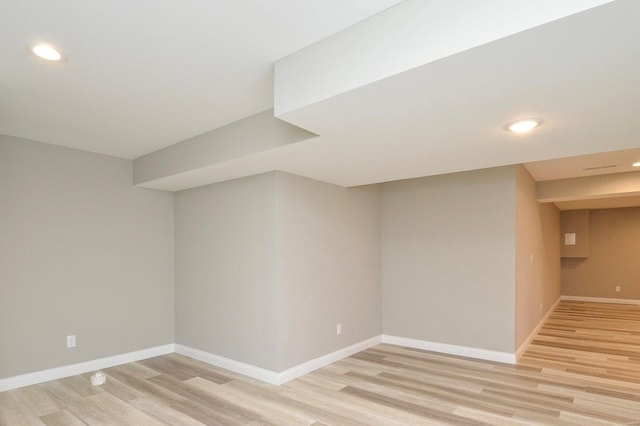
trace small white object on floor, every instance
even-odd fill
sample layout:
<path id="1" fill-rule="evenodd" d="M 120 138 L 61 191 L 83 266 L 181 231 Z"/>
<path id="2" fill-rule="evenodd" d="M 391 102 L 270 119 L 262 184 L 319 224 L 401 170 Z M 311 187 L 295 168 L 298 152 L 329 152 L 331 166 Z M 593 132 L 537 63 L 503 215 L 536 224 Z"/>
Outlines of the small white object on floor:
<path id="1" fill-rule="evenodd" d="M 101 372 L 97 372 L 97 373 L 91 376 L 91 384 L 95 386 L 101 385 L 105 383 L 107 378 L 107 376 Z"/>

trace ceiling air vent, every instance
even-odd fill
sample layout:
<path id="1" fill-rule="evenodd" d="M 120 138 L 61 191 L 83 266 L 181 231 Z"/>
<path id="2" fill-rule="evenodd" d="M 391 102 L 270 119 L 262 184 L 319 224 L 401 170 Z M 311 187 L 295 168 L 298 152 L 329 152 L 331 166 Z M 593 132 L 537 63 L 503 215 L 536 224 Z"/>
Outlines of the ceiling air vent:
<path id="1" fill-rule="evenodd" d="M 586 171 L 594 170 L 612 168 L 617 167 L 616 163 L 611 165 L 606 165 L 589 167 L 582 169 Z"/>

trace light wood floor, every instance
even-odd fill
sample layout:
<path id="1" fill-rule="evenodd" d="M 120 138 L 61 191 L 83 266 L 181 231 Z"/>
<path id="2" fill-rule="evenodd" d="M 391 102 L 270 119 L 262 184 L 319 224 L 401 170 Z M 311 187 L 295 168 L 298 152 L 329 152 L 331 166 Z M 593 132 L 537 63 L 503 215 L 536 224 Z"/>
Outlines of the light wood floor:
<path id="1" fill-rule="evenodd" d="M 570 374 L 584 375 L 602 379 L 627 382 L 630 386 L 640 384 L 640 305 L 627 305 L 562 301 L 552 314 L 520 360 L 520 364 L 557 370 Z"/>
<path id="2" fill-rule="evenodd" d="M 88 374 L 0 393 L 0 425 L 102 425 L 196 425 L 201 424 L 244 425 L 475 425 L 484 424 L 507 425 L 517 424 L 640 425 L 640 306 L 562 302 L 523 357 L 518 366 L 473 360 L 388 345 L 379 345 L 281 386 L 271 386 L 174 354 L 107 369 L 108 382 L 100 387 L 91 387 Z"/>

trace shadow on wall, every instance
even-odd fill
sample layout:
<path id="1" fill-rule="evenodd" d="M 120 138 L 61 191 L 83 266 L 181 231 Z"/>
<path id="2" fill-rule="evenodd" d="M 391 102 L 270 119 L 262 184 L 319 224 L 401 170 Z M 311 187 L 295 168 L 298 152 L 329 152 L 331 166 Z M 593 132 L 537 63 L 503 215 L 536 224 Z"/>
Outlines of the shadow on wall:
<path id="1" fill-rule="evenodd" d="M 562 258 L 561 261 L 561 267 L 564 269 L 576 269 L 582 265 L 587 259 L 583 258 Z"/>

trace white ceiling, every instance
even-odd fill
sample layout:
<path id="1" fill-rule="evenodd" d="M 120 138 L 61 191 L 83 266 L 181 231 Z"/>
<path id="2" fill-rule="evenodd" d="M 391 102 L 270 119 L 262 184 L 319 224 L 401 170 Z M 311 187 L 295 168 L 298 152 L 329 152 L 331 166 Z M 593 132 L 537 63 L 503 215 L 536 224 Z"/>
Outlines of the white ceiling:
<path id="1" fill-rule="evenodd" d="M 524 162 L 537 180 L 626 171 L 624 164 L 636 161 L 640 148 L 640 83 L 640 0 L 616 1 L 478 46 L 288 112 L 285 119 L 321 136 L 152 182 L 144 186 L 175 190 L 273 170 L 281 170 L 345 186 L 350 186 Z M 19 0 L 0 3 L 0 133 L 132 159 L 273 107 L 273 64 L 277 60 L 388 8 L 399 0 L 232 0 L 150 0 L 94 2 L 83 0 Z M 25 45 L 40 38 L 58 44 L 70 58 L 63 64 L 47 64 L 25 53 Z M 507 122 L 532 115 L 544 119 L 544 125 L 528 136 L 513 135 L 502 129 Z M 457 9 L 474 0 L 429 0 L 436 7 Z M 619 168 L 586 171 L 582 169 L 615 161 Z M 508 19 L 507 14 L 489 14 L 499 1 L 493 0 L 484 15 Z M 536 2 L 537 7 L 554 7 L 555 1 Z"/>
<path id="2" fill-rule="evenodd" d="M 133 158 L 273 107 L 273 64 L 277 60 L 394 5 L 401 0 L 110 0 L 106 1 L 76 0 L 5 0 L 0 3 L 0 133 L 126 158 Z M 60 47 L 68 57 L 68 61 L 60 64 L 48 64 L 27 54 L 24 46 L 39 40 L 47 41 Z"/>
<path id="3" fill-rule="evenodd" d="M 598 175 L 629 172 L 640 172 L 640 168 L 631 166 L 635 163 L 640 162 L 640 148 L 608 152 L 542 161 L 527 163 L 525 166 L 536 181 L 541 181 Z M 640 146 L 640 136 L 637 140 Z"/>
<path id="4" fill-rule="evenodd" d="M 285 120 L 320 135 L 314 143 L 319 145 L 312 160 L 317 169 L 315 178 L 349 186 L 498 166 L 640 147 L 640 24 L 640 2 L 618 0 L 427 64 L 286 113 Z M 544 124 L 529 135 L 516 135 L 503 130 L 508 121 L 535 116 L 544 120 Z M 350 160 L 338 165 L 329 158 L 342 158 Z"/>
<path id="5" fill-rule="evenodd" d="M 545 181 L 580 177 L 632 172 L 640 175 L 640 168 L 633 167 L 634 163 L 640 162 L 640 149 L 625 150 L 563 158 L 527 163 L 525 165 L 529 172 L 536 181 Z M 599 198 L 591 198 L 576 200 L 557 201 L 553 203 L 561 210 L 600 209 L 634 207 L 640 206 L 640 196 L 626 196 L 622 192 L 619 196 L 610 196 Z"/>

